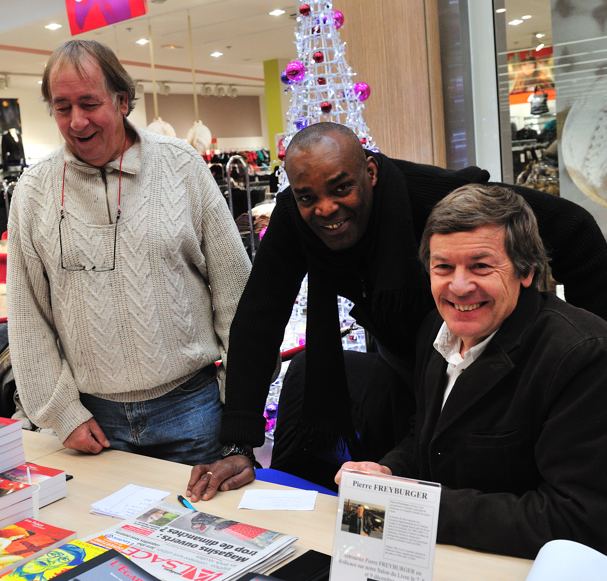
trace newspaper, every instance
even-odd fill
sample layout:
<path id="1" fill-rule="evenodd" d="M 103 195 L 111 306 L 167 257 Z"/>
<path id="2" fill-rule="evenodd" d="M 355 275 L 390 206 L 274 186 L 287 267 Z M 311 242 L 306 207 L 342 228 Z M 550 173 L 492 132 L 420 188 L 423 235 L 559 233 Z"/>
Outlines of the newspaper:
<path id="1" fill-rule="evenodd" d="M 190 581 L 212 581 L 218 579 L 225 581 L 236 579 L 250 571 L 266 572 L 288 557 L 293 551 L 292 545 L 298 538 L 262 528 L 169 504 L 160 504 L 137 517 L 126 521 L 86 539 L 90 543 L 116 550 L 125 555 L 151 574 L 163 581 L 175 581 L 181 578 Z"/>
<path id="2" fill-rule="evenodd" d="M 339 499 L 333 555 L 330 577 L 331 581 L 431 581 L 435 548 L 441 488 L 439 484 L 383 475 L 344 470 L 339 489 Z"/>

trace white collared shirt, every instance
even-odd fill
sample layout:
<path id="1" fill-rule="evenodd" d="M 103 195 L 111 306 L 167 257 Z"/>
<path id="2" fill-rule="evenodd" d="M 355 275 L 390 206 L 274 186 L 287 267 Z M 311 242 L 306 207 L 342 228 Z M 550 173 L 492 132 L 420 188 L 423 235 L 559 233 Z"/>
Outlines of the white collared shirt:
<path id="1" fill-rule="evenodd" d="M 433 346 L 443 357 L 447 362 L 447 367 L 446 372 L 448 380 L 444 393 L 441 411 L 457 379 L 465 369 L 467 369 L 475 360 L 479 358 L 497 331 L 494 332 L 481 342 L 467 350 L 463 357 L 460 355 L 461 343 L 461 339 L 451 333 L 451 332 L 444 321 L 435 339 Z"/>

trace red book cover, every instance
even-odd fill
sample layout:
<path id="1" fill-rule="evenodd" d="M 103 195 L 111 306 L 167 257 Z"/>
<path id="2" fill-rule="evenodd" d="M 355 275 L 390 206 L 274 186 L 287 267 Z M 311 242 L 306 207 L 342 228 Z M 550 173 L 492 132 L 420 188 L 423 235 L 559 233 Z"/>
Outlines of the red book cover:
<path id="1" fill-rule="evenodd" d="M 13 481 L 0 478 L 0 510 L 12 505 L 28 497 L 32 497 L 32 492 L 29 485 L 26 483 Z"/>
<path id="2" fill-rule="evenodd" d="M 4 478 L 10 480 L 28 483 L 31 476 L 31 482 L 37 484 L 42 484 L 42 482 L 54 477 L 59 476 L 65 472 L 61 470 L 44 466 L 29 462 L 27 462 L 0 474 L 0 478 Z M 30 470 L 29 477 L 27 471 L 28 466 Z"/>
<path id="3" fill-rule="evenodd" d="M 75 531 L 68 530 L 53 526 L 37 520 L 31 518 L 0 528 L 0 575 L 16 567 L 22 562 L 32 559 L 69 540 L 75 536 Z"/>
<path id="4" fill-rule="evenodd" d="M 4 435 L 16 430 L 21 429 L 21 424 L 22 424 L 21 420 L 12 419 L 3 417 L 0 417 L 0 435 Z"/>

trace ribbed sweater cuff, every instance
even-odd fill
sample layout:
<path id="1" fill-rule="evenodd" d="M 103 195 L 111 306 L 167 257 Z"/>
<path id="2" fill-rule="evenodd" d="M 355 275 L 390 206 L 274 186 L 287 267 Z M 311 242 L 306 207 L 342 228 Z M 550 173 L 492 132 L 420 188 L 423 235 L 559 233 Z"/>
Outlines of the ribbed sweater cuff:
<path id="1" fill-rule="evenodd" d="M 93 417 L 90 411 L 87 409 L 78 400 L 69 403 L 63 407 L 54 414 L 52 427 L 60 441 L 64 442 L 73 430 Z"/>
<path id="2" fill-rule="evenodd" d="M 263 415 L 244 411 L 231 411 L 223 413 L 220 437 L 221 442 L 226 443 L 231 443 L 246 444 L 255 447 L 263 446 L 265 439 L 265 419 Z"/>

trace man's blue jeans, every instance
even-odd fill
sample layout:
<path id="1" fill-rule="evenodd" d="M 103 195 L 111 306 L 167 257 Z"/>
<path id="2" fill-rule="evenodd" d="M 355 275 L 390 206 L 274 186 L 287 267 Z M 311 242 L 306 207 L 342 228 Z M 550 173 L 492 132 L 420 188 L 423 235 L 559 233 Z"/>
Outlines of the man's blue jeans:
<path id="1" fill-rule="evenodd" d="M 216 378 L 194 376 L 188 381 L 161 397 L 145 401 L 130 403 L 114 402 L 89 395 L 81 393 L 81 402 L 91 412 L 109 440 L 112 448 L 192 465 L 216 461 L 220 456 L 219 432 L 222 406 L 220 401 L 218 384 Z"/>

